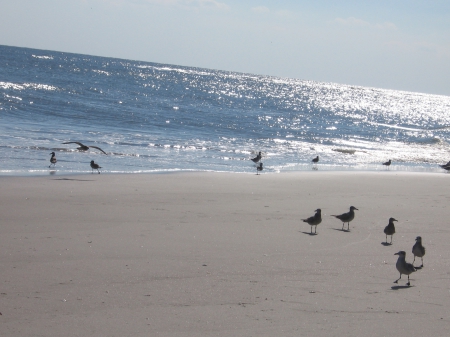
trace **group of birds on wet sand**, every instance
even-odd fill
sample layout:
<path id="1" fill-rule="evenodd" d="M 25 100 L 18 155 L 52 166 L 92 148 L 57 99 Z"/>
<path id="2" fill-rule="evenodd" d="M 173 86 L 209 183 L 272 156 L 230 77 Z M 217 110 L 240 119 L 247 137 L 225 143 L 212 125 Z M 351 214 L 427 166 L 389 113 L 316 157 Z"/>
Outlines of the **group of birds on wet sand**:
<path id="1" fill-rule="evenodd" d="M 100 148 L 96 146 L 87 146 L 79 142 L 65 142 L 61 144 L 77 144 L 80 146 L 76 149 L 83 152 L 90 150 L 88 149 L 93 148 L 100 150 L 103 154 L 108 154 Z M 95 160 L 91 160 L 90 165 L 90 166 L 92 170 L 92 174 L 96 169 L 98 172 L 98 174 L 100 174 L 100 170 L 102 167 L 98 164 L 93 161 Z M 57 167 L 56 166 L 57 161 L 55 152 L 50 152 L 51 155 L 49 169 L 53 164 L 53 167 Z"/>
<path id="2" fill-rule="evenodd" d="M 406 262 L 406 251 L 400 251 L 394 254 L 399 256 L 396 264 L 396 268 L 400 274 L 400 277 L 393 283 L 398 283 L 402 276 L 407 274 L 408 278 L 407 286 L 410 286 L 410 282 L 409 275 L 419 269 L 423 267 L 423 258 L 425 254 L 425 248 L 422 244 L 422 238 L 418 235 L 415 240 L 416 242 L 413 247 L 412 252 L 414 257 L 413 264 Z M 344 226 L 347 222 L 347 231 L 350 231 L 349 224 L 355 217 L 355 210 L 359 210 L 355 207 L 350 205 L 350 211 L 339 215 L 330 215 L 342 221 L 342 231 L 344 231 Z M 312 234 L 317 234 L 317 226 L 322 222 L 321 209 L 316 209 L 314 215 L 301 221 L 308 223 L 311 227 L 311 235 Z M 391 236 L 391 240 L 389 244 L 392 245 L 392 238 L 395 233 L 395 227 L 394 222 L 399 220 L 391 217 L 388 224 L 384 229 L 384 233 L 386 236 L 386 246 L 388 243 L 388 236 Z M 420 257 L 422 262 L 421 266 L 417 267 L 414 266 L 415 258 Z M 314 233 L 312 230 L 315 226 Z"/>

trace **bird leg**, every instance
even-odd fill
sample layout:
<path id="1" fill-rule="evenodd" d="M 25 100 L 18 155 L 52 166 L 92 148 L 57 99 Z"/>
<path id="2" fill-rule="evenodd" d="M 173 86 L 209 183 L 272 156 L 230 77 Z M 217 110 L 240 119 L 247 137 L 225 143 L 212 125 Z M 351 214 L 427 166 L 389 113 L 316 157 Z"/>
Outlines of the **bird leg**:
<path id="1" fill-rule="evenodd" d="M 398 282 L 401 278 L 401 273 L 399 279 L 396 280 L 392 283 L 398 283 Z"/>
<path id="2" fill-rule="evenodd" d="M 408 274 L 408 279 L 407 286 L 410 286 L 410 283 L 409 276 Z"/>
<path id="3" fill-rule="evenodd" d="M 343 222 L 342 230 L 343 232 L 344 228 L 345 223 Z"/>

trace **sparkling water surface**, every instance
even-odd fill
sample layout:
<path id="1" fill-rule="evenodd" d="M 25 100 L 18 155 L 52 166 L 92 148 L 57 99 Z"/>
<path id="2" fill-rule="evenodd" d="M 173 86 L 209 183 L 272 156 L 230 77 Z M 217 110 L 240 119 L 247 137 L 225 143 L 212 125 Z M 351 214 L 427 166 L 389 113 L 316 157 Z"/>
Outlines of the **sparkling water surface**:
<path id="1" fill-rule="evenodd" d="M 230 72 L 13 47 L 0 46 L 0 175 L 35 175 L 91 173 L 89 162 L 93 160 L 101 165 L 103 173 L 145 173 L 193 171 L 256 173 L 255 164 L 249 160 L 259 152 L 263 153 L 264 173 L 312 170 L 387 170 L 381 163 L 391 159 L 393 163 L 388 170 L 444 172 L 438 165 L 449 161 L 450 97 L 416 93 Z M 61 144 L 70 140 L 103 148 L 107 156 L 95 149 L 79 153 L 76 144 Z M 55 168 L 49 169 L 50 154 L 54 150 L 58 161 Z M 318 154 L 320 163 L 314 167 L 311 161 Z"/>

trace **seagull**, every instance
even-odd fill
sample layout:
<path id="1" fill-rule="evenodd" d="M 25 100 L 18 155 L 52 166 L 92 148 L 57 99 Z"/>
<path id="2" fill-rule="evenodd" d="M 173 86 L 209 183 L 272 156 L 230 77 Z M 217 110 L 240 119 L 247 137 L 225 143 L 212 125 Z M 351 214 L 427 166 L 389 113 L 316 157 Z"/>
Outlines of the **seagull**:
<path id="1" fill-rule="evenodd" d="M 88 148 L 94 148 L 99 150 L 105 154 L 108 154 L 100 148 L 96 146 L 87 146 L 79 142 L 65 142 L 61 144 L 70 144 L 75 143 L 73 144 L 77 144 L 80 146 L 76 149 L 80 151 L 86 151 L 90 149 Z"/>
<path id="2" fill-rule="evenodd" d="M 355 215 L 354 210 L 358 210 L 356 207 L 352 206 L 351 206 L 349 212 L 341 214 L 342 215 L 332 215 L 343 222 L 343 225 L 342 230 L 344 230 L 344 225 L 346 221 L 348 224 L 348 232 L 349 230 L 349 222 L 353 220 Z"/>
<path id="3" fill-rule="evenodd" d="M 321 222 L 322 221 L 321 214 L 321 209 L 316 209 L 315 212 L 316 212 L 315 215 L 310 217 L 306 219 L 302 219 L 302 221 L 308 223 L 311 227 L 311 235 L 312 233 L 312 227 L 315 226 L 315 232 L 313 233 L 316 233 L 317 227 Z"/>
<path id="4" fill-rule="evenodd" d="M 55 152 L 51 152 L 53 153 L 49 153 L 52 155 L 50 159 L 50 163 L 52 164 L 49 165 L 49 169 L 53 163 L 54 166 L 54 168 L 57 161 L 56 157 L 55 156 Z"/>
<path id="5" fill-rule="evenodd" d="M 425 247 L 422 246 L 422 239 L 419 235 L 417 238 L 416 236 L 416 242 L 413 247 L 412 250 L 412 252 L 414 256 L 413 264 L 414 264 L 415 258 L 416 256 L 421 258 L 422 262 L 422 264 L 419 268 L 423 267 L 423 257 L 425 254 Z"/>
<path id="6" fill-rule="evenodd" d="M 400 278 L 393 282 L 395 283 L 399 283 L 398 282 L 401 278 L 402 274 L 408 275 L 408 279 L 407 286 L 410 286 L 410 283 L 409 276 L 411 273 L 416 271 L 415 267 L 411 264 L 406 262 L 405 257 L 407 252 L 403 251 L 398 251 L 400 252 L 393 254 L 399 256 L 396 265 L 396 267 L 400 274 Z"/>
<path id="7" fill-rule="evenodd" d="M 399 221 L 391 217 L 389 220 L 389 224 L 385 227 L 384 232 L 386 235 L 386 244 L 387 242 L 387 236 L 390 235 L 391 237 L 391 242 L 390 242 L 392 245 L 392 238 L 395 233 L 395 230 L 394 221 Z"/>
<path id="8" fill-rule="evenodd" d="M 316 158 L 312 159 L 312 161 L 315 165 L 316 164 L 319 162 L 319 156 L 316 156 Z"/>
<path id="9" fill-rule="evenodd" d="M 53 156 L 50 159 L 50 165 L 47 166 L 49 167 L 53 165 L 54 168 L 56 165 L 57 159 L 56 161 L 55 152 L 51 152 L 53 153 L 49 153 Z"/>
<path id="10" fill-rule="evenodd" d="M 92 169 L 92 174 L 93 172 L 93 171 L 95 168 L 98 172 L 99 175 L 100 173 L 99 169 L 101 168 L 103 167 L 101 167 L 97 164 L 93 161 L 95 160 L 91 160 L 90 165 Z"/>
<path id="11" fill-rule="evenodd" d="M 260 161 L 262 157 L 261 154 L 261 153 L 260 151 L 256 157 L 251 159 L 254 163 L 256 163 Z"/>
<path id="12" fill-rule="evenodd" d="M 257 171 L 257 175 L 259 175 L 259 173 L 258 172 L 263 170 L 263 163 L 262 162 L 257 166 L 256 167 Z"/>
<path id="13" fill-rule="evenodd" d="M 382 165 L 384 165 L 388 167 L 391 165 L 391 159 L 387 160 L 389 161 L 383 163 Z"/>

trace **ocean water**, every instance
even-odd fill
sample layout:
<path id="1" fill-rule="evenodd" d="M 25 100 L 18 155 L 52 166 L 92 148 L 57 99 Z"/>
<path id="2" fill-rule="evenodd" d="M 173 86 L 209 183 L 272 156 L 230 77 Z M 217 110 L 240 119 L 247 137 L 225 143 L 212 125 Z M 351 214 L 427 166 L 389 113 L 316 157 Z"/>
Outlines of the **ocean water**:
<path id="1" fill-rule="evenodd" d="M 90 161 L 101 164 L 103 173 L 147 173 L 197 171 L 256 173 L 255 164 L 249 160 L 262 150 L 265 173 L 313 170 L 387 170 L 381 163 L 392 159 L 390 170 L 422 171 L 443 173 L 438 164 L 449 162 L 450 97 L 434 95 L 248 74 L 32 49 L 0 46 L 0 175 L 91 174 Z M 77 144 L 62 144 L 70 141 L 101 147 L 107 155 L 93 148 L 85 152 L 77 151 Z M 57 163 L 55 168 L 49 168 L 50 151 L 56 153 Z M 311 159 L 318 155 L 321 159 L 317 166 L 311 165 Z"/>

